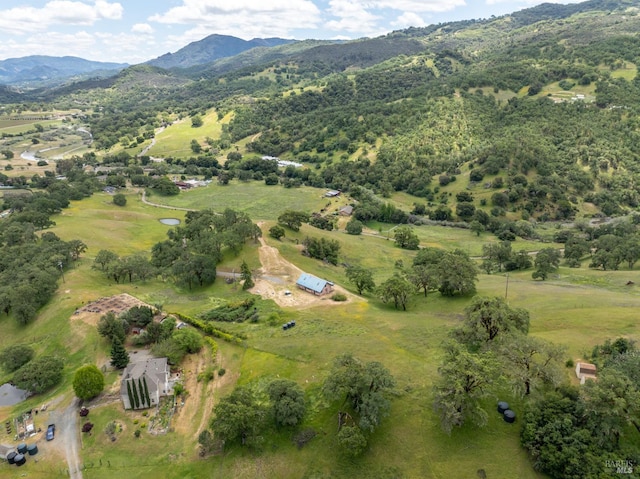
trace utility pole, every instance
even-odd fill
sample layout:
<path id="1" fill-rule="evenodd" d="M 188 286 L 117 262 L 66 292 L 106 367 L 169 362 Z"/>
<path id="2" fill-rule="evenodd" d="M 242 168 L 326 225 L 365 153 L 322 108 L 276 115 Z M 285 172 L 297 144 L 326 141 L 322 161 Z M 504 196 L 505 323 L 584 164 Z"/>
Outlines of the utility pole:
<path id="1" fill-rule="evenodd" d="M 505 301 L 507 301 L 508 294 L 509 278 L 509 272 L 507 272 L 506 275 L 506 280 L 505 297 Z"/>
<path id="2" fill-rule="evenodd" d="M 65 283 L 64 273 L 63 268 L 63 262 L 61 261 L 59 261 L 58 264 L 59 267 L 61 272 L 63 283 Z"/>

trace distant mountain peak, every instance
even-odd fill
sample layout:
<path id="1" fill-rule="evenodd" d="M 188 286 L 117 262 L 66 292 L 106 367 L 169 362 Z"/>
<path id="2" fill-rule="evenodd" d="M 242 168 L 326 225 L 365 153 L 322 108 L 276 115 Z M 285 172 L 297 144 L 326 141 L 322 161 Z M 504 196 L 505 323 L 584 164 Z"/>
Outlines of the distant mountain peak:
<path id="1" fill-rule="evenodd" d="M 255 38 L 249 41 L 228 35 L 212 34 L 198 41 L 193 42 L 173 53 L 167 53 L 145 63 L 155 66 L 167 69 L 172 68 L 186 68 L 211 63 L 219 59 L 224 58 L 231 57 L 250 49 L 258 47 L 272 47 L 295 42 L 295 40 L 290 40 L 279 38 Z"/>

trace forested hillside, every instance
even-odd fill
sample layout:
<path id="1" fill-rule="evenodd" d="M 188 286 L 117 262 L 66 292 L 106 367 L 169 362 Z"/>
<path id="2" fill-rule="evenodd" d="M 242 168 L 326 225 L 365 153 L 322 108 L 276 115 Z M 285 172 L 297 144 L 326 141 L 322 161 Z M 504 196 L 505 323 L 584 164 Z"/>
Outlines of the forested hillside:
<path id="1" fill-rule="evenodd" d="M 97 148 L 108 148 L 144 134 L 170 116 L 202 114 L 214 106 L 220 114 L 233 113 L 227 132 L 230 145 L 248 138 L 247 152 L 293 159 L 309 166 L 309 170 L 295 172 L 305 184 L 347 190 L 358 184 L 384 196 L 401 190 L 436 204 L 448 202 L 438 191 L 456 178 L 473 191 L 491 188 L 501 194 L 496 201 L 497 213 L 518 212 L 544 219 L 571 219 L 585 201 L 606 215 L 618 214 L 639 204 L 637 111 L 640 92 L 635 73 L 640 42 L 636 35 L 640 21 L 633 3 L 593 1 L 573 5 L 543 5 L 503 17 L 414 28 L 374 39 L 330 45 L 282 46 L 273 48 L 290 54 L 265 64 L 263 55 L 245 56 L 241 63 L 226 62 L 221 76 L 215 77 L 216 66 L 205 74 L 211 79 L 190 80 L 195 72 L 205 73 L 206 67 L 169 73 L 159 68 L 133 67 L 115 78 L 108 89 L 86 85 L 60 91 L 56 102 L 82 101 L 88 108 L 100 104 L 101 112 L 92 114 L 91 124 Z"/>

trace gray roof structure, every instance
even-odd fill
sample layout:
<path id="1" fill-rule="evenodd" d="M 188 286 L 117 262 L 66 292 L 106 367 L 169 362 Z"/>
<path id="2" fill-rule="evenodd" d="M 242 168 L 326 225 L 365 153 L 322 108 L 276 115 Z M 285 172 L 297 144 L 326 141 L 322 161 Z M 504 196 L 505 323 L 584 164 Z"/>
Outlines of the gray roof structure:
<path id="1" fill-rule="evenodd" d="M 146 383 L 149 396 L 153 403 L 157 402 L 160 396 L 165 396 L 171 393 L 168 381 L 170 370 L 166 356 L 165 358 L 158 358 L 148 359 L 129 364 L 125 369 L 123 373 L 121 384 L 120 395 L 127 409 L 128 399 L 127 383 L 131 381 L 138 385 L 142 377 Z M 143 406 L 149 407 L 153 404 L 148 404 L 147 405 L 145 400 Z"/>
<path id="2" fill-rule="evenodd" d="M 327 284 L 333 286 L 332 282 L 325 280 L 319 278 L 307 273 L 303 273 L 299 278 L 296 283 L 299 286 L 313 291 L 317 293 L 322 293 Z"/>

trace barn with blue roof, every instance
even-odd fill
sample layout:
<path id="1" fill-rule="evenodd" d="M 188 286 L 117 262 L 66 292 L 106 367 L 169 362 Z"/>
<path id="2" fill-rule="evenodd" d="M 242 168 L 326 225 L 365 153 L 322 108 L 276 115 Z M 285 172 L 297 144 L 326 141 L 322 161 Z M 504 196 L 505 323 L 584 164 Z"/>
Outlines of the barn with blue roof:
<path id="1" fill-rule="evenodd" d="M 322 295 L 327 294 L 333 291 L 334 283 L 323 279 L 319 278 L 307 273 L 303 273 L 299 278 L 296 283 L 297 287 L 301 289 L 319 296 Z"/>

